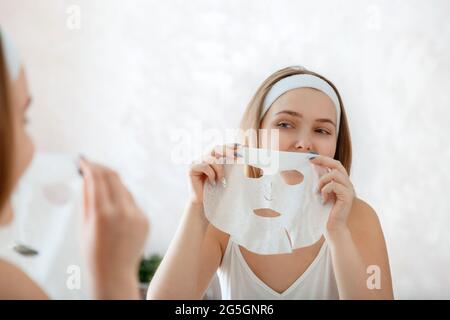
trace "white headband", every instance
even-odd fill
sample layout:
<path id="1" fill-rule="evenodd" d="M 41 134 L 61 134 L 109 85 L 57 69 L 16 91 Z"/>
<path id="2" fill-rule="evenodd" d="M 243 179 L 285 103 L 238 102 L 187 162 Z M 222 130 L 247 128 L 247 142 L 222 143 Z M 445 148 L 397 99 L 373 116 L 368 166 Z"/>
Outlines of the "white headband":
<path id="1" fill-rule="evenodd" d="M 21 63 L 19 55 L 17 50 L 13 43 L 6 33 L 0 28 L 0 37 L 2 42 L 3 52 L 5 59 L 7 69 L 10 77 L 12 81 L 16 80 L 19 74 Z"/>
<path id="2" fill-rule="evenodd" d="M 339 100 L 335 91 L 327 82 L 320 78 L 316 76 L 308 74 L 294 74 L 296 75 L 289 76 L 280 80 L 274 84 L 267 94 L 264 100 L 261 115 L 261 120 L 265 114 L 273 103 L 282 95 L 288 91 L 295 89 L 304 87 L 309 88 L 313 88 L 319 90 L 327 95 L 331 99 L 335 106 L 337 118 L 336 129 L 337 135 L 339 132 L 340 118 L 341 110 Z"/>

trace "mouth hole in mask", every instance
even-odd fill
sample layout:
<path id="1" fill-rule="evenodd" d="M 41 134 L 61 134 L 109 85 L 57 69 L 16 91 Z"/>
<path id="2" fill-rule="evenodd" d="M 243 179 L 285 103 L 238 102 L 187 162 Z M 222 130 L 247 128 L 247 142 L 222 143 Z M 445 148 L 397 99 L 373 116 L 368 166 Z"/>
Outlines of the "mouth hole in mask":
<path id="1" fill-rule="evenodd" d="M 262 208 L 258 209 L 254 209 L 253 211 L 255 215 L 262 217 L 272 217 L 272 218 L 280 216 L 281 214 L 276 211 L 273 210 L 268 208 Z"/>
<path id="2" fill-rule="evenodd" d="M 61 206 L 67 203 L 70 199 L 70 190 L 68 186 L 63 183 L 55 183 L 57 184 L 48 185 L 44 186 L 42 191 L 44 196 L 50 203 L 54 205 Z"/>
<path id="3" fill-rule="evenodd" d="M 296 185 L 302 183 L 304 179 L 304 175 L 300 172 L 296 170 L 286 170 L 288 171 L 284 171 L 280 172 L 281 177 L 282 177 L 286 184 L 291 185 Z"/>

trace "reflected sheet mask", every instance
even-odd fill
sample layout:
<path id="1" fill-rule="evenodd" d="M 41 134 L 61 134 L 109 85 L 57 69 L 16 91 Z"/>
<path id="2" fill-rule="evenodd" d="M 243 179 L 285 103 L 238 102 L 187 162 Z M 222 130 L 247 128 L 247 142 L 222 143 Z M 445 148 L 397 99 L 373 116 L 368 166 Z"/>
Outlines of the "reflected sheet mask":
<path id="1" fill-rule="evenodd" d="M 42 288 L 51 298 L 64 299 L 84 299 L 89 298 L 86 280 L 86 267 L 82 258 L 81 243 L 81 226 L 83 196 L 82 191 L 82 179 L 76 166 L 77 156 L 57 153 L 36 153 L 30 165 L 21 179 L 12 197 L 12 203 L 14 214 L 14 218 L 10 225 L 0 228 L 0 258 L 14 264 L 20 268 Z M 36 254 L 28 254 L 32 250 Z"/>
<path id="2" fill-rule="evenodd" d="M 311 245 L 318 241 L 324 232 L 328 217 L 333 203 L 322 204 L 321 194 L 316 190 L 320 176 L 327 172 L 324 168 L 313 165 L 309 160 L 312 154 L 259 149 L 255 148 L 243 148 L 242 153 L 243 158 L 236 164 L 225 164 L 224 168 L 226 183 L 218 183 L 214 186 L 205 181 L 204 194 L 204 208 L 207 219 L 216 227 L 231 236 L 236 243 L 257 254 L 274 254 L 289 253 L 295 249 Z M 263 175 L 258 178 L 251 178 L 246 176 L 245 171 L 246 164 L 263 170 Z"/>

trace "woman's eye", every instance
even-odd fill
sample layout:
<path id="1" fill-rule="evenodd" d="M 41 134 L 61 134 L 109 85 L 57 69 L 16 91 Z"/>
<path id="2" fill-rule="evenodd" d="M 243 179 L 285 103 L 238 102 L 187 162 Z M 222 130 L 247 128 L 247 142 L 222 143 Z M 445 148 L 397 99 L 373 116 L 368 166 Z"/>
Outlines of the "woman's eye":
<path id="1" fill-rule="evenodd" d="M 294 127 L 290 124 L 286 122 L 281 122 L 277 124 L 277 127 L 282 128 L 292 128 Z"/>
<path id="2" fill-rule="evenodd" d="M 315 131 L 321 134 L 326 134 L 328 135 L 331 134 L 327 131 L 323 129 L 318 129 Z"/>

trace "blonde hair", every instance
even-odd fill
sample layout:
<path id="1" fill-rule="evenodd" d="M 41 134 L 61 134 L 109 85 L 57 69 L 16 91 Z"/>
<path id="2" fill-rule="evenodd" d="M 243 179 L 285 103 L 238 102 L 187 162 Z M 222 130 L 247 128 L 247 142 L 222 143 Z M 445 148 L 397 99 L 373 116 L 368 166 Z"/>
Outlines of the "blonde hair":
<path id="1" fill-rule="evenodd" d="M 251 130 L 257 130 L 260 128 L 262 119 L 260 119 L 263 102 L 267 94 L 274 84 L 280 80 L 286 77 L 297 74 L 307 74 L 316 76 L 327 82 L 335 91 L 340 103 L 341 111 L 341 116 L 339 128 L 339 131 L 334 159 L 339 160 L 346 169 L 349 174 L 350 173 L 352 158 L 352 150 L 350 134 L 345 108 L 340 95 L 333 83 L 324 77 L 314 72 L 308 70 L 302 67 L 290 66 L 277 71 L 268 77 L 260 86 L 250 101 L 242 117 L 240 125 L 240 129 L 244 131 Z M 249 140 L 247 136 L 241 143 L 248 146 L 258 147 L 258 138 Z M 261 175 L 261 172 L 256 168 L 248 166 L 247 171 L 248 176 L 257 177 Z"/>

